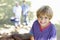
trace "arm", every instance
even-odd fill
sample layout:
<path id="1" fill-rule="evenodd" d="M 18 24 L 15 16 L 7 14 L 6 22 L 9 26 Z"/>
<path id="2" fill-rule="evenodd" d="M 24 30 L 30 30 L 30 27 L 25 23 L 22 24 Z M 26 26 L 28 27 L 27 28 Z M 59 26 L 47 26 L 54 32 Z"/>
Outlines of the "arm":
<path id="1" fill-rule="evenodd" d="M 30 34 L 32 34 L 30 38 L 30 40 L 34 40 L 34 35 L 33 37 L 34 33 L 34 28 L 33 30 L 34 25 L 34 23 L 30 31 Z"/>
<path id="2" fill-rule="evenodd" d="M 57 40 L 56 31 L 55 27 L 53 27 L 51 32 L 50 33 L 51 36 L 49 40 Z"/>
<path id="3" fill-rule="evenodd" d="M 32 36 L 31 35 L 30 40 L 34 40 L 34 37 Z"/>

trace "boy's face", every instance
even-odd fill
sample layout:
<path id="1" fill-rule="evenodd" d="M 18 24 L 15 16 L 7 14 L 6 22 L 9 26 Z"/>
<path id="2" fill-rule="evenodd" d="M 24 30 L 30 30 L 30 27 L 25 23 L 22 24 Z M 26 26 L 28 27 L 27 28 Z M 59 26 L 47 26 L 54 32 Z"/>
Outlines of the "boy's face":
<path id="1" fill-rule="evenodd" d="M 39 22 L 41 26 L 45 27 L 49 22 L 49 17 L 46 15 L 42 15 L 44 16 L 40 16 L 38 19 L 38 23 Z"/>

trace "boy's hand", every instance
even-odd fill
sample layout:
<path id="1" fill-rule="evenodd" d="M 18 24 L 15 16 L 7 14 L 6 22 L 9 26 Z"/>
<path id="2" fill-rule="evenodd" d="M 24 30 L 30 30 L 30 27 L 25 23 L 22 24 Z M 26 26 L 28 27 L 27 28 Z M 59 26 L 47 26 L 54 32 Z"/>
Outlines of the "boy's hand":
<path id="1" fill-rule="evenodd" d="M 33 40 L 34 40 L 34 37 L 32 35 L 30 39 Z"/>

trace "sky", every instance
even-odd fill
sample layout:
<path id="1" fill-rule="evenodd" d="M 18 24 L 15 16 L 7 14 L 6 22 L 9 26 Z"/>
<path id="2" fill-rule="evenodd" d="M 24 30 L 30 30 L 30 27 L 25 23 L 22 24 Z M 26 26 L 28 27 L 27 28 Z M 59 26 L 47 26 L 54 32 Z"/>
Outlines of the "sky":
<path id="1" fill-rule="evenodd" d="M 60 21 L 60 4 L 59 6 L 60 2 L 59 0 L 28 0 L 31 1 L 32 4 L 30 5 L 32 6 L 31 9 L 33 12 L 36 12 L 40 7 L 44 5 L 48 5 L 52 8 L 53 12 L 53 18 L 51 20 L 52 23 L 59 23 Z"/>

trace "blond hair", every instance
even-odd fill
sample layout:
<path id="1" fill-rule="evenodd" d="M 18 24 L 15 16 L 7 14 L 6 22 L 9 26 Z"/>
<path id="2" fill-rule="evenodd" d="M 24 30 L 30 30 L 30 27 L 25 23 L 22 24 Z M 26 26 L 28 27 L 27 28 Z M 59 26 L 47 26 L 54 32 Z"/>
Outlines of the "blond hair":
<path id="1" fill-rule="evenodd" d="M 53 12 L 51 7 L 47 6 L 44 6 L 40 8 L 37 12 L 37 18 L 39 18 L 41 16 L 47 15 L 49 19 L 51 19 L 53 15 Z"/>

